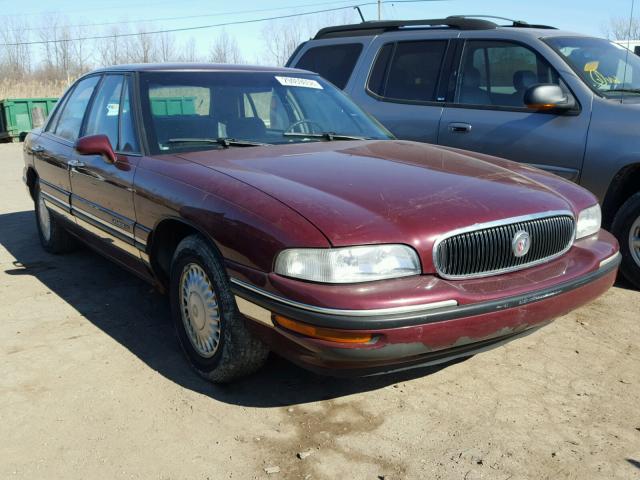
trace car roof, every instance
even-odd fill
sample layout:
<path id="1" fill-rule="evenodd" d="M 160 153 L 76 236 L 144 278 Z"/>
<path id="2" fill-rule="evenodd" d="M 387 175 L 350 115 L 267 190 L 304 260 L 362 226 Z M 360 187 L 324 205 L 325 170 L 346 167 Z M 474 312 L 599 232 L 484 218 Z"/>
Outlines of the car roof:
<path id="1" fill-rule="evenodd" d="M 90 73 L 119 72 L 126 72 L 185 71 L 204 71 L 227 72 L 251 72 L 255 73 L 260 72 L 283 73 L 314 74 L 305 70 L 292 68 L 249 65 L 222 64 L 208 63 L 193 63 L 183 62 L 181 63 L 158 63 L 136 64 L 126 64 L 104 67 L 94 70 Z"/>

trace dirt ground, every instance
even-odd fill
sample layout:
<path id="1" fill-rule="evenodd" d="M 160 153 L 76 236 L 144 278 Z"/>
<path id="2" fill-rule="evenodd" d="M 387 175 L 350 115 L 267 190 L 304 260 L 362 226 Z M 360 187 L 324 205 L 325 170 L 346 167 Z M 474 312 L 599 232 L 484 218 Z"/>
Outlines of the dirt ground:
<path id="1" fill-rule="evenodd" d="M 640 478 L 640 294 L 621 283 L 596 302 L 562 318 L 537 333 L 454 365 L 365 379 L 343 380 L 315 376 L 275 357 L 255 376 L 230 386 L 213 386 L 195 375 L 181 356 L 170 325 L 166 299 L 125 271 L 87 249 L 63 257 L 46 254 L 38 244 L 32 204 L 21 181 L 21 145 L 0 145 L 0 478 L 97 479 L 253 479 L 585 479 Z"/>

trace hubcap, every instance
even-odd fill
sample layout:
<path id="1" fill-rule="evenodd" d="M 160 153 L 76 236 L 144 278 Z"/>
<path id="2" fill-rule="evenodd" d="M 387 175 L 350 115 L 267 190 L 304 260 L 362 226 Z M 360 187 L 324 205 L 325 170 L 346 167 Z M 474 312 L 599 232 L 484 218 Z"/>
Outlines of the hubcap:
<path id="1" fill-rule="evenodd" d="M 220 339 L 220 312 L 215 291 L 205 271 L 198 265 L 194 263 L 189 263 L 183 269 L 180 280 L 180 300 L 182 320 L 189 340 L 200 356 L 210 358 L 216 353 Z"/>
<path id="2" fill-rule="evenodd" d="M 639 267 L 640 265 L 640 217 L 638 217 L 632 225 L 630 229 L 629 238 L 629 246 L 630 252 L 634 260 Z"/>
<path id="3" fill-rule="evenodd" d="M 50 227 L 51 229 L 51 222 L 49 210 L 46 206 L 41 193 L 38 196 L 38 216 L 40 228 L 43 236 L 49 242 L 51 234 Z"/>

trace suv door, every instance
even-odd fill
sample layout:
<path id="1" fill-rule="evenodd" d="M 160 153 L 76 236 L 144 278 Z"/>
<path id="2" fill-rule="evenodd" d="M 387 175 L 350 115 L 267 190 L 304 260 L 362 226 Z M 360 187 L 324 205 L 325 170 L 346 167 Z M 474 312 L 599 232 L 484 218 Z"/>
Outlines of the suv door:
<path id="1" fill-rule="evenodd" d="M 78 137 L 86 109 L 94 90 L 101 76 L 90 76 L 79 81 L 64 97 L 52 117 L 48 122 L 42 134 L 37 137 L 31 148 L 34 158 L 35 167 L 38 174 L 41 191 L 46 205 L 51 209 L 70 218 L 70 202 L 71 188 L 68 162 L 74 158 L 74 142 Z"/>
<path id="2" fill-rule="evenodd" d="M 456 43 L 449 31 L 431 32 L 428 40 L 415 36 L 404 35 L 396 40 L 391 36 L 383 35 L 374 40 L 365 53 L 356 74 L 357 80 L 348 84 L 357 86 L 346 90 L 360 106 L 375 117 L 398 138 L 431 143 L 437 143 L 437 134 L 445 98 L 444 94 L 447 90 L 449 65 L 454 53 Z"/>
<path id="3" fill-rule="evenodd" d="M 448 104 L 444 110 L 439 128 L 438 143 L 444 145 L 490 154 L 539 167 L 575 181 L 579 179 L 590 118 L 590 104 L 581 105 L 576 97 L 578 107 L 574 111 L 562 114 L 529 110 L 523 101 L 525 91 L 532 85 L 540 83 L 558 83 L 568 94 L 573 95 L 556 70 L 538 53 L 528 45 L 509 40 L 467 39 L 461 52 L 453 102 Z"/>
<path id="4" fill-rule="evenodd" d="M 133 200 L 133 179 L 139 159 L 139 150 L 130 98 L 131 86 L 131 79 L 128 75 L 116 74 L 107 74 L 103 78 L 91 103 L 82 131 L 82 136 L 102 134 L 107 136 L 116 155 L 115 163 L 100 155 L 77 155 L 70 170 L 72 194 L 71 199 L 72 211 L 79 225 L 96 235 L 108 245 L 112 245 L 138 258 L 139 254 L 134 235 L 135 215 Z"/>

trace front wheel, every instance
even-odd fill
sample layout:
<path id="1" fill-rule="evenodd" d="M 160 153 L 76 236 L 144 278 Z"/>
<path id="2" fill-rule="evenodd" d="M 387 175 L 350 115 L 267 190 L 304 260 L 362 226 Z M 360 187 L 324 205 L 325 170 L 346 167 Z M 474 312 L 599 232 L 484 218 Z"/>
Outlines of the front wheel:
<path id="1" fill-rule="evenodd" d="M 192 235 L 182 240 L 177 248 L 172 261 L 170 285 L 170 296 L 173 321 L 180 344 L 187 358 L 200 375 L 215 383 L 225 383 L 258 370 L 264 363 L 268 354 L 268 348 L 247 329 L 244 318 L 238 312 L 228 279 L 217 254 L 200 235 Z"/>
<path id="2" fill-rule="evenodd" d="M 612 232 L 617 238 L 620 244 L 620 250 L 622 254 L 622 261 L 620 269 L 624 277 L 636 287 L 640 289 L 640 192 L 630 197 L 623 205 L 616 215 L 612 224 Z"/>

